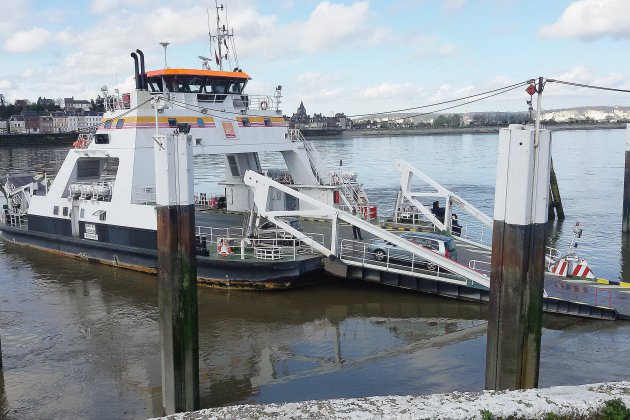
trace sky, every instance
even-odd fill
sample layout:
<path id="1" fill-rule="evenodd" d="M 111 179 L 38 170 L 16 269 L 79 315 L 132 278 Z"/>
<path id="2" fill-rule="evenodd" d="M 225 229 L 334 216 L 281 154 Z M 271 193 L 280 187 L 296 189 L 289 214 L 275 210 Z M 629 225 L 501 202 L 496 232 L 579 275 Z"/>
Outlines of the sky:
<path id="1" fill-rule="evenodd" d="M 340 112 L 352 115 L 420 106 L 490 90 L 539 77 L 630 90 L 630 35 L 629 0 L 391 0 L 387 1 L 225 0 L 229 27 L 233 28 L 240 67 L 252 77 L 246 91 L 251 94 L 273 94 L 276 85 L 283 85 L 283 113 L 291 115 L 303 100 L 307 112 L 328 115 Z M 169 42 L 167 57 L 170 68 L 202 68 L 198 56 L 209 56 L 207 8 L 214 18 L 214 0 L 10 0 L 0 7 L 0 91 L 8 100 L 71 97 L 78 99 L 94 99 L 103 85 L 125 92 L 133 88 L 133 62 L 129 53 L 140 47 L 146 55 L 147 70 L 164 68 L 164 52 L 159 42 Z M 542 98 L 543 110 L 592 105 L 630 106 L 630 93 L 614 93 L 547 83 Z M 528 95 L 521 89 L 462 107 L 448 112 L 525 111 Z"/>

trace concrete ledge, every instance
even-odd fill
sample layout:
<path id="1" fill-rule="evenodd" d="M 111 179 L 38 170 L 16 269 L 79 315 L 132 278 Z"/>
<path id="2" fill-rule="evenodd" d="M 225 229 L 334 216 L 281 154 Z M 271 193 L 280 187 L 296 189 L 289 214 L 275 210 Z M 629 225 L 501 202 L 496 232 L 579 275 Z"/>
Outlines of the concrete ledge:
<path id="1" fill-rule="evenodd" d="M 192 413 L 182 413 L 165 417 L 172 420 L 209 419 L 346 419 L 482 419 L 481 410 L 487 410 L 497 417 L 509 417 L 533 419 L 542 418 L 549 413 L 560 415 L 577 415 L 586 416 L 595 412 L 607 401 L 618 398 L 630 407 L 630 382 L 623 382 L 594 384 L 577 386 L 567 386 L 519 391 L 488 391 L 472 393 L 464 393 L 436 394 L 424 396 L 391 396 L 299 402 L 295 403 L 260 405 L 246 405 L 207 409 Z"/>

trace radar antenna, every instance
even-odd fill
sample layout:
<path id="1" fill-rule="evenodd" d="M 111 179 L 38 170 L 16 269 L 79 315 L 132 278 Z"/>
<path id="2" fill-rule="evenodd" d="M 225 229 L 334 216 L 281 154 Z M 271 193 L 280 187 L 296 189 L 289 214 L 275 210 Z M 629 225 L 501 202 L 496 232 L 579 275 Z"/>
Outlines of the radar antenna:
<path id="1" fill-rule="evenodd" d="M 198 57 L 202 62 L 202 68 L 205 70 L 210 70 L 210 63 L 212 60 L 212 59 L 202 56 L 198 56 Z"/>

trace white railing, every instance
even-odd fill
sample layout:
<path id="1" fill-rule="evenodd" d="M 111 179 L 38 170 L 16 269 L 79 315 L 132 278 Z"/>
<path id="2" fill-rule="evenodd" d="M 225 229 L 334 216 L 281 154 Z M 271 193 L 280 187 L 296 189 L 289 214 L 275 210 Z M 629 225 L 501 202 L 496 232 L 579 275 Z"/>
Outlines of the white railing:
<path id="1" fill-rule="evenodd" d="M 490 275 L 491 271 L 491 263 L 486 261 L 476 260 L 470 260 L 469 263 L 469 268 L 473 269 L 474 270 L 485 274 Z"/>
<path id="2" fill-rule="evenodd" d="M 492 243 L 492 238 L 493 232 L 492 228 L 480 223 L 475 223 L 468 221 L 464 221 L 461 226 L 461 232 L 458 236 L 454 230 L 453 235 L 484 246 L 487 247 L 491 247 Z"/>
<path id="3" fill-rule="evenodd" d="M 339 257 L 342 261 L 347 262 L 359 263 L 360 265 L 386 271 L 390 271 L 399 273 L 432 278 L 439 278 L 444 281 L 466 284 L 466 278 L 449 271 L 439 265 L 424 259 L 412 253 L 406 253 L 404 258 L 401 257 L 400 251 L 405 252 L 399 249 L 396 255 L 390 255 L 390 247 L 385 247 L 382 253 L 378 250 L 369 250 L 370 244 L 362 241 L 358 241 L 347 239 L 342 239 L 340 243 L 339 253 Z"/>
<path id="4" fill-rule="evenodd" d="M 275 104 L 273 99 L 271 96 L 263 95 L 245 95 L 247 98 L 247 105 L 244 107 L 249 109 L 264 110 L 269 110 L 274 109 Z"/>
<path id="5" fill-rule="evenodd" d="M 236 239 L 240 241 L 243 237 L 243 231 L 242 227 L 234 227 L 220 228 L 204 226 L 196 226 L 196 235 L 200 236 L 204 236 L 209 239 L 208 243 L 217 245 L 219 238 L 224 238 L 229 240 Z"/>
<path id="6" fill-rule="evenodd" d="M 210 209 L 213 208 L 217 208 L 219 200 L 219 196 L 215 195 L 209 195 L 206 193 L 200 193 L 198 194 L 194 194 L 194 202 L 197 207 Z"/>
<path id="7" fill-rule="evenodd" d="M 314 255 L 318 253 L 313 246 L 300 239 L 284 236 L 278 232 L 270 232 L 271 237 L 263 238 L 243 238 L 243 229 L 239 227 L 220 228 L 203 226 L 196 226 L 197 244 L 204 244 L 209 252 L 215 252 L 221 256 L 236 255 L 243 259 L 250 257 L 266 259 L 271 256 L 280 255 L 284 258 L 294 260 L 303 255 Z M 306 235 L 311 241 L 324 245 L 324 235 L 317 233 L 307 233 Z"/>
<path id="8" fill-rule="evenodd" d="M 326 185 L 327 181 L 324 175 L 326 169 L 318 153 L 312 144 L 312 143 L 306 140 L 299 129 L 289 129 L 287 135 L 292 142 L 301 142 L 304 146 L 310 166 L 319 185 Z"/>
<path id="9" fill-rule="evenodd" d="M 8 213 L 3 210 L 0 214 L 0 223 L 20 228 L 26 228 L 27 224 L 27 216 L 22 214 L 16 214 Z"/>
<path id="10" fill-rule="evenodd" d="M 131 204 L 156 204 L 156 186 L 137 186 L 132 188 L 131 197 Z"/>

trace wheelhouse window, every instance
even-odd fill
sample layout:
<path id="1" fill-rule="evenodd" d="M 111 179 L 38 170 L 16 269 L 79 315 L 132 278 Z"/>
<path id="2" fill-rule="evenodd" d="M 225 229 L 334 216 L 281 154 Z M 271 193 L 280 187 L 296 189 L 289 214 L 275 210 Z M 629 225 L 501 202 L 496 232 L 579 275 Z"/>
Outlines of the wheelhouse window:
<path id="1" fill-rule="evenodd" d="M 121 129 L 123 127 L 124 123 L 124 119 L 118 119 L 116 123 L 116 129 Z"/>
<path id="2" fill-rule="evenodd" d="M 178 127 L 177 126 L 177 119 L 175 118 L 168 118 L 168 123 L 169 127 L 174 128 Z"/>
<path id="3" fill-rule="evenodd" d="M 109 144 L 109 134 L 95 134 L 95 143 L 98 144 Z"/>
<path id="4" fill-rule="evenodd" d="M 162 78 L 160 77 L 150 77 L 148 80 L 149 88 L 151 92 L 162 92 L 163 90 Z"/>
<path id="5" fill-rule="evenodd" d="M 264 120 L 264 124 L 266 127 L 270 127 L 272 126 L 272 122 L 271 122 L 270 118 L 265 118 Z"/>
<path id="6" fill-rule="evenodd" d="M 112 125 L 112 120 L 107 120 L 104 124 L 104 129 L 110 129 Z"/>
<path id="7" fill-rule="evenodd" d="M 251 122 L 250 122 L 249 118 L 242 118 L 242 123 L 244 127 L 249 127 L 251 126 Z"/>
<path id="8" fill-rule="evenodd" d="M 204 118 L 197 118 L 197 124 L 199 128 L 203 128 L 205 127 L 205 123 L 203 119 Z"/>

